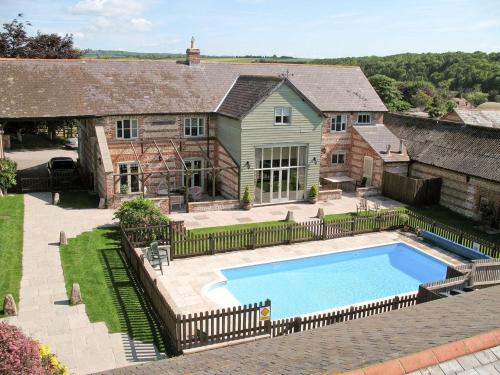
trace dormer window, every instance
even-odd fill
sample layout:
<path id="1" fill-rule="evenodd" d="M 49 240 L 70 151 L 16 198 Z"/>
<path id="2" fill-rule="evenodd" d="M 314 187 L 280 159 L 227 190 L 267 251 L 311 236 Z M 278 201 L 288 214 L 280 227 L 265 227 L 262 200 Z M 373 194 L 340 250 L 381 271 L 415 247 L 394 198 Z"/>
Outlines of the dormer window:
<path id="1" fill-rule="evenodd" d="M 337 115 L 332 117 L 331 126 L 331 132 L 342 132 L 346 131 L 347 119 L 347 115 L 345 114 L 341 114 L 343 115 Z"/>
<path id="2" fill-rule="evenodd" d="M 358 116 L 357 123 L 358 125 L 362 125 L 371 124 L 371 114 L 369 113 L 359 113 Z"/>
<path id="3" fill-rule="evenodd" d="M 289 107 L 276 107 L 275 110 L 275 125 L 290 125 L 291 121 L 291 108 Z"/>

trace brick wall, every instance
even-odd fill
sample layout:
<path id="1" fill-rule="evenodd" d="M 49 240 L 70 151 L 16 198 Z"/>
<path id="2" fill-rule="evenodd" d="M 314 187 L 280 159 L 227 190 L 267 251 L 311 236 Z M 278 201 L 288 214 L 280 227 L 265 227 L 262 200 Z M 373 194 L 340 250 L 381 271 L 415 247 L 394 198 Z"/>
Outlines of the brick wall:
<path id="1" fill-rule="evenodd" d="M 359 134 L 353 127 L 351 141 L 350 176 L 359 182 L 363 176 L 363 171 L 364 157 L 369 156 L 373 158 L 372 186 L 380 188 L 382 184 L 382 180 L 384 165 L 382 158 L 377 154 Z"/>
<path id="2" fill-rule="evenodd" d="M 333 189 L 331 190 L 323 190 L 319 191 L 318 200 L 321 201 L 327 201 L 337 199 L 341 199 L 342 197 L 342 190 L 340 189 Z"/>
<path id="3" fill-rule="evenodd" d="M 221 200 L 198 202 L 188 202 L 188 212 L 203 212 L 210 211 L 229 210 L 236 209 L 240 208 L 240 204 L 239 200 L 235 199 L 236 200 Z"/>
<path id="4" fill-rule="evenodd" d="M 353 125 L 357 120 L 358 112 L 325 112 L 326 117 L 323 123 L 322 130 L 322 139 L 320 165 L 320 177 L 329 177 L 339 175 L 351 175 L 352 163 L 352 137 Z M 331 131 L 332 118 L 337 115 L 341 115 L 345 114 L 347 118 L 346 130 L 342 132 Z M 331 156 L 333 152 L 346 152 L 346 161 L 344 165 L 332 165 L 331 160 Z M 384 117 L 384 113 L 380 112 L 372 112 L 372 123 L 383 123 Z"/>

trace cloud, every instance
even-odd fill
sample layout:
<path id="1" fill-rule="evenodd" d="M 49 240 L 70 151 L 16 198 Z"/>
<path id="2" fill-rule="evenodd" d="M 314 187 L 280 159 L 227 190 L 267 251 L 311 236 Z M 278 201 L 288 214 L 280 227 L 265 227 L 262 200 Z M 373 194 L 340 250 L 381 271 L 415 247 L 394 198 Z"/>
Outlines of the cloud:
<path id="1" fill-rule="evenodd" d="M 140 1 L 134 0 L 80 0 L 75 5 L 68 7 L 69 13 L 77 15 L 92 15 L 112 17 L 121 16 L 136 16 L 143 13 L 144 7 Z"/>
<path id="2" fill-rule="evenodd" d="M 144 18 L 132 18 L 131 21 L 132 28 L 138 31 L 143 32 L 149 31 L 152 27 L 152 22 Z"/>

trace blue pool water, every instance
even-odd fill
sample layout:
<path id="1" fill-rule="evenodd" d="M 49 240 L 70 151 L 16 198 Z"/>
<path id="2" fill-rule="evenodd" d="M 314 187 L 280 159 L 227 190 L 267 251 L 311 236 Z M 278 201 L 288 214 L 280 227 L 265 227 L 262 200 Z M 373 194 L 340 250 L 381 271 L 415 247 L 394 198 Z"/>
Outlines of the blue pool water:
<path id="1" fill-rule="evenodd" d="M 241 304 L 255 303 L 269 298 L 272 302 L 272 320 L 311 313 L 409 292 L 416 291 L 421 283 L 443 279 L 446 274 L 446 264 L 403 243 L 395 243 L 381 246 L 275 262 L 220 270 L 228 281 L 214 285 L 209 293 L 213 295 L 228 295 L 228 291 Z"/>

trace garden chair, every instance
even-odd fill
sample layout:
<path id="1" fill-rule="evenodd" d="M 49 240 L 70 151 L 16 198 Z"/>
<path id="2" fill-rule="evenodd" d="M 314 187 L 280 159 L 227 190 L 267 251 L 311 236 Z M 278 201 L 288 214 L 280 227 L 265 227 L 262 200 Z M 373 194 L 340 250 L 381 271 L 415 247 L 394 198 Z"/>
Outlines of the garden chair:
<path id="1" fill-rule="evenodd" d="M 170 254 L 170 246 L 159 246 L 158 241 L 153 241 L 147 251 L 147 258 L 150 263 L 153 267 L 159 265 L 162 276 L 163 272 L 162 264 L 164 259 L 167 259 L 167 263 L 169 266 Z"/>

